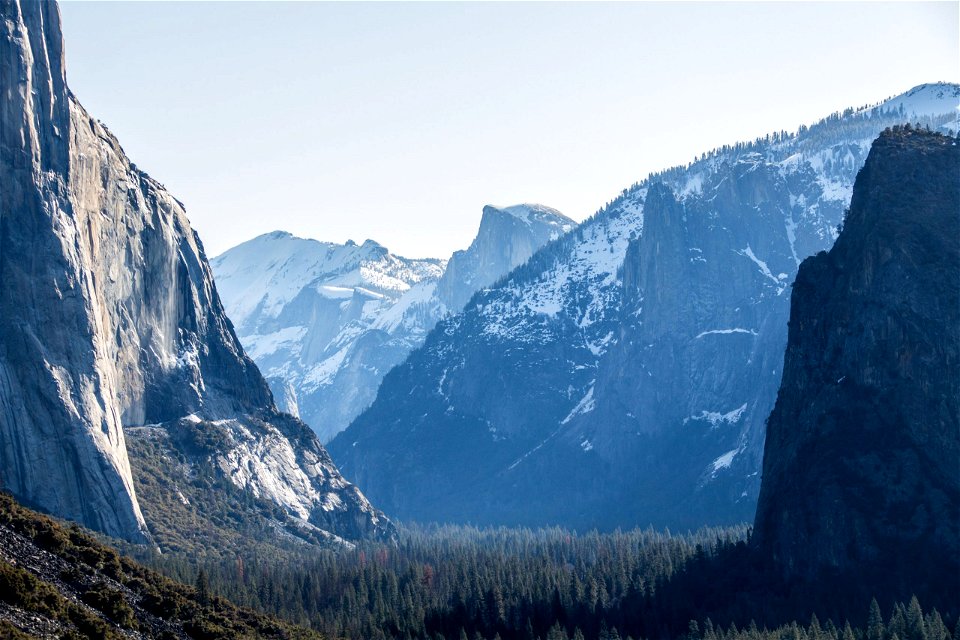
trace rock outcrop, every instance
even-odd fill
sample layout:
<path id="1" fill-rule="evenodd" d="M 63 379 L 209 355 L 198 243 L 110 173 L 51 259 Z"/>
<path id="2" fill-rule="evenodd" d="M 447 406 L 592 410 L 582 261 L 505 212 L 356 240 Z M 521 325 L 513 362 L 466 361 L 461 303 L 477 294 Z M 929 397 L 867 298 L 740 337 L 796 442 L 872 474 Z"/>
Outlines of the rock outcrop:
<path id="1" fill-rule="evenodd" d="M 900 127 L 879 136 L 856 182 L 849 212 L 834 248 L 803 261 L 794 286 L 782 385 L 768 425 L 754 543 L 787 577 L 815 581 L 831 574 L 879 575 L 915 591 L 942 578 L 958 588 L 960 553 L 960 148 L 955 138 Z"/>
<path id="2" fill-rule="evenodd" d="M 555 209 L 537 204 L 525 204 L 502 208 L 487 205 L 483 209 L 480 226 L 477 235 L 468 249 L 454 252 L 447 263 L 444 273 L 437 286 L 437 297 L 451 313 L 459 312 L 473 295 L 482 288 L 489 287 L 516 267 L 524 263 L 541 247 L 571 230 L 577 224 Z"/>
<path id="3" fill-rule="evenodd" d="M 5 0 L 0 3 L 0 235 L 0 472 L 4 487 L 26 503 L 115 536 L 143 541 L 148 531 L 133 485 L 123 429 L 128 426 L 177 424 L 184 419 L 226 423 L 244 448 L 212 452 L 228 478 L 288 507 L 290 514 L 339 535 L 337 512 L 362 511 L 366 534 L 376 535 L 390 526 L 340 474 L 299 422 L 276 412 L 269 388 L 254 363 L 244 353 L 223 310 L 201 244 L 178 201 L 128 160 L 115 137 L 82 107 L 67 88 L 57 4 Z M 298 493 L 296 500 L 279 500 L 286 493 Z M 289 483 L 292 475 L 311 490 Z M 326 497 L 331 491 L 341 498 L 335 504 Z M 250 467 L 251 455 L 264 464 Z"/>

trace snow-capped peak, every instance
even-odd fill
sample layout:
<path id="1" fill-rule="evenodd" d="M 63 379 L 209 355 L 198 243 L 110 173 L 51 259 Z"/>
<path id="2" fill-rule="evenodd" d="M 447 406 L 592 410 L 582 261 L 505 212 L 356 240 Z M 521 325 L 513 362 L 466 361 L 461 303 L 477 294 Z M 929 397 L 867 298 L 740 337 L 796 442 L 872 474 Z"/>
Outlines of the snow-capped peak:
<path id="1" fill-rule="evenodd" d="M 503 209 L 486 207 L 478 235 L 469 249 L 456 252 L 449 261 L 434 259 L 413 260 L 397 256 L 373 239 L 341 245 L 298 238 L 286 232 L 272 232 L 235 247 L 212 261 L 218 288 L 241 343 L 269 378 L 278 398 L 285 398 L 284 407 L 292 411 L 294 403 L 300 415 L 326 440 L 344 428 L 361 410 L 372 402 L 383 376 L 419 345 L 438 321 L 458 309 L 481 287 L 488 286 L 530 257 L 541 246 L 572 228 L 576 224 L 555 210 L 541 205 L 519 205 Z"/>
<path id="2" fill-rule="evenodd" d="M 957 113 L 960 109 L 960 85 L 943 82 L 921 84 L 897 96 L 887 99 L 878 106 L 883 110 L 898 109 L 902 107 L 906 116 L 934 116 L 950 112 Z"/>
<path id="3" fill-rule="evenodd" d="M 575 227 L 577 223 L 557 210 L 541 204 L 531 203 L 525 203 L 506 207 L 500 207 L 492 205 L 486 205 L 483 210 L 484 215 L 508 215 L 528 225 L 538 222 L 545 223 L 561 228 L 564 233 Z"/>
<path id="4" fill-rule="evenodd" d="M 370 239 L 359 245 L 352 241 L 340 244 L 300 238 L 283 231 L 276 231 L 254 238 L 211 260 L 217 279 L 217 287 L 226 304 L 228 314 L 239 329 L 254 315 L 273 317 L 308 285 L 319 280 L 325 284 L 347 289 L 357 287 L 376 292 L 394 291 L 402 292 L 421 280 L 438 278 L 443 273 L 443 261 L 431 259 L 415 260 L 393 255 L 382 245 Z"/>

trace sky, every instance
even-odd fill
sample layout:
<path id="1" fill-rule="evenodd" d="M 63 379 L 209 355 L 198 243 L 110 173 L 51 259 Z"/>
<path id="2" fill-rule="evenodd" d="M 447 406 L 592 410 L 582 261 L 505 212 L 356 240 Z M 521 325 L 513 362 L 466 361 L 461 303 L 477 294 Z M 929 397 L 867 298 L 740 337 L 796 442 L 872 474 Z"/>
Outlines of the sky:
<path id="1" fill-rule="evenodd" d="M 130 158 L 181 200 L 210 257 L 257 235 L 279 229 L 304 237 L 337 242 L 373 239 L 406 257 L 443 257 L 470 244 L 485 206 L 539 201 L 581 221 L 648 173 L 686 162 L 712 148 L 813 122 L 835 110 L 877 102 L 924 82 L 960 80 L 960 3 L 554 3 L 62 2 L 68 83 L 83 105 L 117 136 Z"/>

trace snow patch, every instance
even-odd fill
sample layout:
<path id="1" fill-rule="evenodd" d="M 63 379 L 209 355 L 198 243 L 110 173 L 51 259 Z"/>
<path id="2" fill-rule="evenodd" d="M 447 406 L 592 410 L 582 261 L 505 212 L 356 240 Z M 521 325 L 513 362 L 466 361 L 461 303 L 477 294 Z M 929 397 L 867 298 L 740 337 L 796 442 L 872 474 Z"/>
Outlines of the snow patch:
<path id="1" fill-rule="evenodd" d="M 716 329 L 704 331 L 698 334 L 694 339 L 699 339 L 705 336 L 718 334 L 722 335 L 731 334 L 747 334 L 755 336 L 759 334 L 755 330 L 740 328 L 733 328 L 731 329 Z"/>
<path id="2" fill-rule="evenodd" d="M 722 469 L 729 468 L 731 465 L 734 458 L 738 453 L 739 449 L 734 449 L 727 452 L 715 459 L 711 464 L 711 477 L 715 477 L 718 472 Z"/>
<path id="3" fill-rule="evenodd" d="M 248 355 L 255 360 L 275 353 L 282 348 L 295 344 L 307 333 L 307 326 L 290 326 L 266 335 L 254 334 L 245 337 L 244 344 Z"/>
<path id="4" fill-rule="evenodd" d="M 703 410 L 699 415 L 691 416 L 684 420 L 685 424 L 691 420 L 698 421 L 706 421 L 710 423 L 712 428 L 716 428 L 724 424 L 735 424 L 739 422 L 747 407 L 747 402 L 732 411 L 724 413 Z"/>
<path id="5" fill-rule="evenodd" d="M 578 415 L 582 415 L 590 412 L 595 409 L 595 402 L 593 396 L 594 392 L 594 388 L 592 385 L 586 394 L 566 417 L 561 421 L 560 425 L 565 425 Z"/>

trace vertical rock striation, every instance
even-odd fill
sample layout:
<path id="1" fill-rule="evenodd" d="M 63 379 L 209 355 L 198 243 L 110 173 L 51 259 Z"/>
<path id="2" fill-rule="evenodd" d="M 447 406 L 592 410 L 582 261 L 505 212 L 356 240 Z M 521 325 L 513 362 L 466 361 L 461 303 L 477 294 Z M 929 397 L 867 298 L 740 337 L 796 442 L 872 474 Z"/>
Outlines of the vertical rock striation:
<path id="1" fill-rule="evenodd" d="M 468 249 L 453 253 L 437 286 L 437 296 L 443 303 L 446 309 L 454 313 L 460 311 L 478 290 L 492 285 L 516 267 L 527 261 L 539 248 L 574 228 L 576 223 L 555 209 L 537 204 L 525 204 L 502 208 L 487 205 L 483 209 L 480 226 L 477 235 Z"/>
<path id="2" fill-rule="evenodd" d="M 339 473 L 303 424 L 276 411 L 269 388 L 252 361 L 245 355 L 222 308 L 201 244 L 180 203 L 128 160 L 116 139 L 77 102 L 65 82 L 62 39 L 56 3 L 0 1 L 0 115 L 0 439 L 0 473 L 5 487 L 27 503 L 115 536 L 142 541 L 149 525 L 140 511 L 130 471 L 124 426 L 177 424 L 185 419 L 215 421 L 231 426 L 235 448 L 214 453 L 227 477 L 286 507 L 290 514 L 339 535 L 374 534 L 387 523 Z M 355 513 L 363 512 L 368 527 L 355 527 Z M 253 457 L 264 463 L 251 467 Z"/>
<path id="3" fill-rule="evenodd" d="M 71 188 L 77 154 L 74 140 L 84 135 L 75 129 L 74 117 L 81 115 L 71 103 L 66 85 L 58 8 L 54 3 L 23 3 L 7 0 L 0 4 L 0 167 L 0 425 L 0 471 L 5 488 L 29 503 L 112 534 L 142 539 L 145 524 L 134 494 L 121 420 L 121 381 L 104 332 L 104 308 L 95 306 L 97 275 L 85 252 L 95 220 L 83 220 L 90 212 L 76 210 Z"/>

